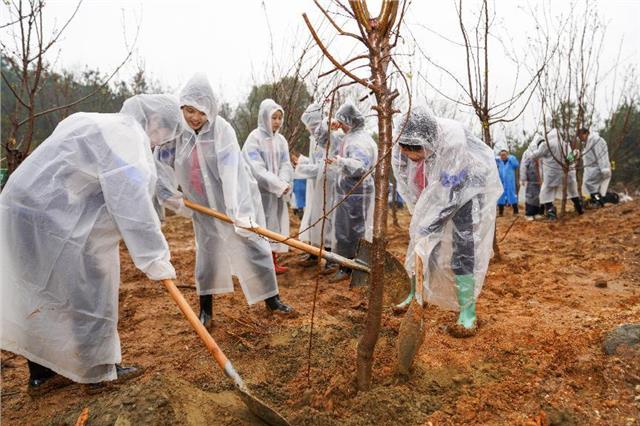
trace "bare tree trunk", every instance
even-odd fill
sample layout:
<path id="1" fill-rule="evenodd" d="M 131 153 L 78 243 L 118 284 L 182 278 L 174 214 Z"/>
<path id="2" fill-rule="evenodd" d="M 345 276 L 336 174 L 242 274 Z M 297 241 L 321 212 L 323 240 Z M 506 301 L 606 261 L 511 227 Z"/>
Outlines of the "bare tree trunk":
<path id="1" fill-rule="evenodd" d="M 388 39 L 373 30 L 370 37 L 370 66 L 374 84 L 380 88 L 375 94 L 377 103 L 379 142 L 378 143 L 378 158 L 383 159 L 377 163 L 375 170 L 375 203 L 371 260 L 371 274 L 367 315 L 364 332 L 357 346 L 357 385 L 359 390 L 366 390 L 370 388 L 374 350 L 378 339 L 382 313 L 384 282 L 384 261 L 387 242 L 386 238 L 387 228 L 387 205 L 389 186 L 389 176 L 391 165 L 391 157 L 390 152 L 392 144 L 392 106 L 394 95 L 390 94 L 387 84 L 387 78 L 386 73 L 388 61 L 382 60 L 389 55 Z"/>

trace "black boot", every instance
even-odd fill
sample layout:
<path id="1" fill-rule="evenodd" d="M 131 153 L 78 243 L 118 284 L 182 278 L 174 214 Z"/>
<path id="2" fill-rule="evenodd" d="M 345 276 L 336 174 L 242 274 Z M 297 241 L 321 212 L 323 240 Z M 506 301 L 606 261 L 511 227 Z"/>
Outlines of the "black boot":
<path id="1" fill-rule="evenodd" d="M 518 204 L 513 204 L 512 206 L 513 210 L 513 214 L 518 216 L 519 210 Z"/>
<path id="2" fill-rule="evenodd" d="M 602 198 L 599 193 L 593 193 L 595 194 L 590 194 L 591 202 L 592 204 L 597 205 L 600 207 L 604 207 L 604 202 L 602 199 Z"/>
<path id="3" fill-rule="evenodd" d="M 582 203 L 579 197 L 575 197 L 571 198 L 571 200 L 573 203 L 575 209 L 578 214 L 581 215 L 584 213 Z"/>
<path id="4" fill-rule="evenodd" d="M 283 316 L 289 316 L 295 313 L 294 309 L 290 306 L 282 302 L 279 296 L 280 295 L 276 295 L 265 299 L 265 303 L 268 310 L 272 313 L 277 314 Z"/>
<path id="5" fill-rule="evenodd" d="M 72 384 L 73 382 L 68 379 L 41 365 L 31 361 L 27 360 L 29 372 L 29 382 L 27 392 L 30 396 L 39 396 L 58 388 Z"/>
<path id="6" fill-rule="evenodd" d="M 554 205 L 552 205 L 554 204 L 550 202 L 545 204 L 546 215 L 547 219 L 552 220 L 556 220 L 557 218 L 556 210 Z"/>
<path id="7" fill-rule="evenodd" d="M 199 297 L 200 305 L 199 321 L 210 331 L 212 324 L 212 309 L 213 295 L 204 295 Z"/>
<path id="8" fill-rule="evenodd" d="M 503 216 L 504 212 L 504 205 L 498 205 L 498 210 L 499 216 Z"/>
<path id="9" fill-rule="evenodd" d="M 343 267 L 339 267 L 341 268 L 331 277 L 327 280 L 331 283 L 336 283 L 345 280 L 349 279 L 351 276 L 351 269 Z"/>

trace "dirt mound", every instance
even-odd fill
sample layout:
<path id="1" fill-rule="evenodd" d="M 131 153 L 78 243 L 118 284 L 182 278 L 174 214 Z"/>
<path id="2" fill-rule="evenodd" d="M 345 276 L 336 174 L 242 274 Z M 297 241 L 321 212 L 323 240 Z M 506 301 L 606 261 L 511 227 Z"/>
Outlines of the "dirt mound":
<path id="1" fill-rule="evenodd" d="M 174 377 L 157 374 L 147 382 L 121 385 L 115 390 L 107 391 L 89 403 L 83 403 L 52 419 L 49 425 L 74 425 L 83 410 L 88 407 L 88 424 L 95 426 L 109 426 L 114 425 L 123 426 L 147 424 L 152 425 L 200 425 L 207 424 L 230 425 L 263 425 L 260 421 L 251 414 L 232 390 L 218 393 L 211 393 L 202 391 L 185 381 Z"/>

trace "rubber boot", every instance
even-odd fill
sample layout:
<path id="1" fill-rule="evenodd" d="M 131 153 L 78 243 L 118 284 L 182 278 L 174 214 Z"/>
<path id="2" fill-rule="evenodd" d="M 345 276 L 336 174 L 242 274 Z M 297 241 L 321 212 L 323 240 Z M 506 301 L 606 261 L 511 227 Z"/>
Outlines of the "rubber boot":
<path id="1" fill-rule="evenodd" d="M 276 314 L 282 316 L 291 316 L 295 314 L 294 309 L 290 306 L 282 302 L 279 296 L 280 295 L 276 295 L 265 299 L 265 304 L 267 308 L 271 313 Z"/>
<path id="2" fill-rule="evenodd" d="M 578 214 L 578 215 L 582 215 L 584 212 L 583 208 L 582 203 L 579 197 L 575 197 L 571 198 L 571 200 L 573 203 L 575 209 Z"/>
<path id="3" fill-rule="evenodd" d="M 474 335 L 476 331 L 476 305 L 474 292 L 475 284 L 475 279 L 473 274 L 467 275 L 455 275 L 455 281 L 456 293 L 460 309 L 459 317 L 454 327 L 450 327 L 450 334 L 455 337 L 469 337 Z"/>
<path id="4" fill-rule="evenodd" d="M 402 302 L 398 304 L 393 307 L 393 311 L 396 313 L 401 313 L 406 312 L 411 302 L 415 298 L 416 284 L 416 280 L 414 275 L 411 279 L 411 286 L 410 291 L 406 298 Z"/>
<path id="5" fill-rule="evenodd" d="M 274 267 L 276 274 L 282 274 L 288 272 L 289 268 L 287 267 L 282 266 L 278 264 L 277 256 L 275 252 L 272 252 Z"/>
<path id="6" fill-rule="evenodd" d="M 203 295 L 199 297 L 200 305 L 199 321 L 209 330 L 211 330 L 212 324 L 212 309 L 213 295 Z"/>

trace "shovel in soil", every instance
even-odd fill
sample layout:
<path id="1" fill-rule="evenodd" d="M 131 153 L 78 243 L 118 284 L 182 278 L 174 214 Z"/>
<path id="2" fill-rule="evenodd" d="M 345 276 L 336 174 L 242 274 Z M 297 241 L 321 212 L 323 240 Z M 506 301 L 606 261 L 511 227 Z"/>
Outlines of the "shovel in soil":
<path id="1" fill-rule="evenodd" d="M 413 364 L 415 356 L 423 342 L 424 338 L 423 299 L 423 266 L 421 258 L 416 255 L 415 273 L 417 298 L 413 298 L 400 326 L 397 346 L 398 358 L 397 373 L 403 377 L 407 377 Z"/>
<path id="2" fill-rule="evenodd" d="M 367 285 L 371 271 L 369 265 L 371 245 L 368 241 L 360 240 L 355 260 L 348 259 L 339 255 L 302 242 L 296 239 L 282 235 L 262 227 L 244 228 L 274 241 L 282 243 L 310 254 L 344 266 L 353 270 L 350 286 L 355 287 Z M 406 293 L 407 289 L 411 286 L 410 280 L 401 262 L 385 250 L 385 297 L 389 303 L 398 303 Z M 208 215 L 233 225 L 233 220 L 227 216 L 215 210 L 184 199 L 185 206 L 193 210 Z"/>
<path id="3" fill-rule="evenodd" d="M 252 395 L 233 366 L 204 326 L 199 320 L 190 306 L 172 280 L 162 280 L 163 283 L 170 295 L 189 322 L 192 327 L 204 343 L 209 351 L 228 377 L 234 381 L 235 388 L 239 396 L 252 413 L 268 424 L 274 426 L 289 426 L 287 420 L 261 400 Z"/>

